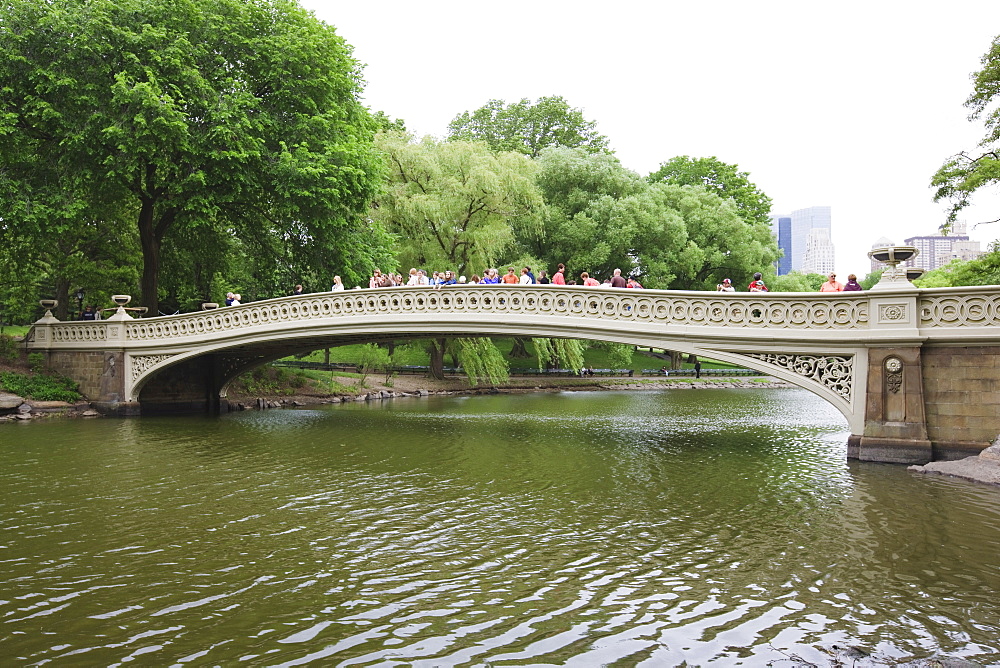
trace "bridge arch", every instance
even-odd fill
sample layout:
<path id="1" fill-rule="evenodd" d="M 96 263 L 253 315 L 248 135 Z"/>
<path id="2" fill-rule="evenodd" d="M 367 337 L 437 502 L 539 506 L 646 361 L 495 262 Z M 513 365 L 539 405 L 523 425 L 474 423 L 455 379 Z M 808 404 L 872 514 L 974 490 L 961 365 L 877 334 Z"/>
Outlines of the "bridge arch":
<path id="1" fill-rule="evenodd" d="M 401 311 L 394 317 L 384 318 L 374 332 L 371 323 L 314 325 L 306 330 L 289 329 L 278 331 L 249 333 L 234 340 L 219 340 L 178 354 L 138 355 L 131 358 L 134 379 L 128 401 L 150 402 L 143 391 L 164 374 L 168 383 L 176 380 L 199 386 L 198 394 L 180 402 L 183 407 L 205 400 L 212 404 L 224 400 L 230 384 L 239 375 L 253 368 L 292 354 L 353 343 L 443 337 L 529 337 L 572 338 L 620 343 L 640 347 L 661 348 L 732 363 L 756 370 L 812 392 L 838 408 L 852 428 L 863 426 L 863 415 L 855 399 L 864 394 L 864 374 L 856 374 L 855 369 L 868 363 L 864 348 L 837 346 L 802 347 L 792 352 L 784 345 L 779 352 L 769 346 L 753 348 L 738 346 L 734 349 L 661 333 L 656 335 L 614 327 L 598 326 L 575 329 L 571 337 L 564 326 L 553 326 L 552 322 L 533 323 L 529 321 L 507 322 L 466 320 L 443 329 L 439 323 L 414 320 L 410 311 Z"/>

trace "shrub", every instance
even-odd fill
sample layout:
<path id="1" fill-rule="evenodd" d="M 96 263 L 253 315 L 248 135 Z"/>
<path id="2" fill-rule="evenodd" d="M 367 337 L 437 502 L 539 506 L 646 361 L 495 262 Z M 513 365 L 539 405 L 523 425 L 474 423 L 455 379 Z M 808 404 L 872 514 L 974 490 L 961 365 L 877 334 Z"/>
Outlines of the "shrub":
<path id="1" fill-rule="evenodd" d="M 78 401 L 81 397 L 76 383 L 70 379 L 58 376 L 42 375 L 28 375 L 10 372 L 0 373 L 0 386 L 10 392 L 19 396 L 40 401 L 60 401 L 73 402 Z"/>
<path id="2" fill-rule="evenodd" d="M 44 372 L 44 357 L 43 353 L 35 352 L 33 353 L 29 353 L 27 357 L 30 369 L 37 374 Z"/>
<path id="3" fill-rule="evenodd" d="M 17 344 L 12 336 L 6 335 L 0 335 L 0 359 L 9 362 L 14 362 L 18 356 L 18 349 Z"/>

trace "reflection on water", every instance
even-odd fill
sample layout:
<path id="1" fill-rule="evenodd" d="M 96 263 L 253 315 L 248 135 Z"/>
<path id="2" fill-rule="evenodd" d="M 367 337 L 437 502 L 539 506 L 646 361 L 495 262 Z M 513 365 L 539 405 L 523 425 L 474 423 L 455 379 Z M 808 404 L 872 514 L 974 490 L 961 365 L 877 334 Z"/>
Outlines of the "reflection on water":
<path id="1" fill-rule="evenodd" d="M 792 665 L 791 656 L 820 665 L 854 661 L 846 653 L 853 644 L 873 654 L 859 664 L 892 664 L 944 655 L 1000 665 L 1000 489 L 908 473 L 904 467 L 846 462 L 846 426 L 836 410 L 800 390 L 691 390 L 432 398 L 209 418 L 67 421 L 4 426 L 0 431 L 0 601 L 2 657 L 19 665 L 193 664 L 442 666 L 493 665 Z"/>

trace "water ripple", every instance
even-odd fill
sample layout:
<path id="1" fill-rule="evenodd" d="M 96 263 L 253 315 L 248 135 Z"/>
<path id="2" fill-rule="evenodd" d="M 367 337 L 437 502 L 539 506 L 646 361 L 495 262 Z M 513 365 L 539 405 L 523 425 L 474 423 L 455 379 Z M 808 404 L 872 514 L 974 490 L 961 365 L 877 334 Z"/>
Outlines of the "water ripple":
<path id="1" fill-rule="evenodd" d="M 944 654 L 1000 664 L 1000 608 L 994 596 L 1000 588 L 1000 492 L 945 479 L 914 478 L 901 467 L 846 463 L 844 425 L 838 413 L 802 392 L 690 392 L 594 393 L 427 401 L 386 407 L 250 413 L 210 419 L 37 424 L 0 445 L 0 620 L 5 655 L 11 663 L 332 665 L 437 666 L 526 665 L 762 665 L 796 656 L 820 666 L 846 660 L 842 647 L 864 646 L 870 663 L 888 665 Z"/>

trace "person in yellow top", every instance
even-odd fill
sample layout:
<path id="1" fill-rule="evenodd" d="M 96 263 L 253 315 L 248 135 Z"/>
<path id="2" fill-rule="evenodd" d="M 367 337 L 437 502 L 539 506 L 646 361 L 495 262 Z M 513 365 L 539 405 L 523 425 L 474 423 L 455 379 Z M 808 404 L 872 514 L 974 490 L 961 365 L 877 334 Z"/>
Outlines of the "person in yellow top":
<path id="1" fill-rule="evenodd" d="M 836 274 L 832 273 L 829 276 L 829 280 L 821 285 L 820 292 L 841 292 L 844 288 L 843 284 L 836 281 Z"/>

